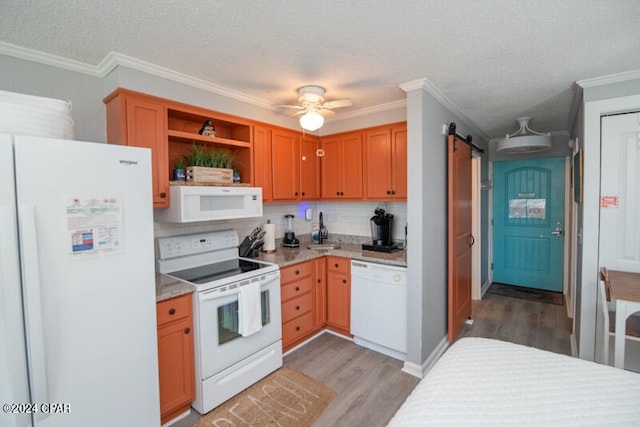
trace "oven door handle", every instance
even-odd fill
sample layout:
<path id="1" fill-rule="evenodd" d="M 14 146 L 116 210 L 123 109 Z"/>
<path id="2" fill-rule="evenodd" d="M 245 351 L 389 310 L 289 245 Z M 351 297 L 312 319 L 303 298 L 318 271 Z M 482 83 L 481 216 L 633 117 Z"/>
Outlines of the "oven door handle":
<path id="1" fill-rule="evenodd" d="M 198 301 L 203 302 L 238 294 L 239 292 L 239 287 L 237 286 L 232 289 L 230 289 L 223 291 L 214 288 L 203 292 L 198 292 Z M 280 271 L 268 273 L 260 278 L 261 289 L 264 290 L 266 285 L 267 286 L 276 280 L 279 284 L 280 275 Z"/>

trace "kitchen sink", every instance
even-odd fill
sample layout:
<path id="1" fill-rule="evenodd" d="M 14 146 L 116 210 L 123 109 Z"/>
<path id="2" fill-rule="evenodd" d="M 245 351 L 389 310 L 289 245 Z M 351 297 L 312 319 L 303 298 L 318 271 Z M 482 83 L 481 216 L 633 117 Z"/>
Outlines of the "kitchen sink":
<path id="1" fill-rule="evenodd" d="M 307 246 L 308 249 L 319 250 L 327 250 L 338 249 L 342 246 L 338 243 L 332 243 L 326 242 L 328 243 L 318 244 L 312 244 Z"/>

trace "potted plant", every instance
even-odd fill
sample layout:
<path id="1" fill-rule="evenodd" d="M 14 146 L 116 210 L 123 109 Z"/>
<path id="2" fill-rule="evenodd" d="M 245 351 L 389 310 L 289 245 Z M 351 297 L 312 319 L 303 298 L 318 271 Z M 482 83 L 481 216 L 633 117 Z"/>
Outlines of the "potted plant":
<path id="1" fill-rule="evenodd" d="M 175 163 L 174 165 L 173 174 L 173 180 L 176 181 L 185 181 L 186 179 L 186 172 L 184 163 L 182 159 L 178 159 Z"/>
<path id="2" fill-rule="evenodd" d="M 191 152 L 184 157 L 189 166 L 187 169 L 187 181 L 192 181 L 198 183 L 233 183 L 233 166 L 237 155 L 227 150 L 217 150 L 213 147 L 209 148 L 206 146 L 197 146 L 194 141 Z"/>

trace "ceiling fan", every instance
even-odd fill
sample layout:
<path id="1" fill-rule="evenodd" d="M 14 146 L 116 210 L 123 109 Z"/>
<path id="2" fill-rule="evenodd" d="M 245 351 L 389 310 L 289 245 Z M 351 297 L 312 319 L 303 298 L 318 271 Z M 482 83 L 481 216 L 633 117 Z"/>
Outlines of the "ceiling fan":
<path id="1" fill-rule="evenodd" d="M 303 114 L 300 118 L 300 124 L 304 130 L 314 131 L 320 128 L 324 122 L 324 118 L 322 115 L 336 108 L 347 107 L 352 105 L 351 99 L 344 99 L 325 102 L 324 93 L 325 95 L 325 88 L 314 85 L 309 85 L 298 88 L 298 100 L 301 105 L 278 105 L 278 107 L 291 108 L 299 110 L 296 114 Z"/>

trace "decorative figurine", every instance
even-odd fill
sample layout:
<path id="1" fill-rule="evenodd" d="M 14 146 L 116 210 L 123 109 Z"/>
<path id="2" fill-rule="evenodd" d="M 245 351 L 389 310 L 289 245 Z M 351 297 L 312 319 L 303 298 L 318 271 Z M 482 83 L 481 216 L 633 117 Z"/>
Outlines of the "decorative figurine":
<path id="1" fill-rule="evenodd" d="M 206 136 L 210 136 L 215 137 L 215 127 L 212 121 L 213 120 L 206 120 L 199 132 L 199 134 Z"/>

